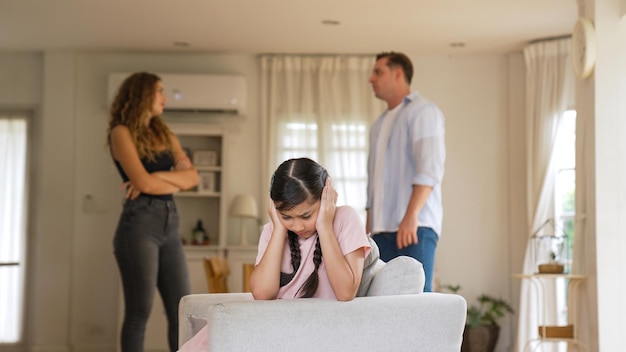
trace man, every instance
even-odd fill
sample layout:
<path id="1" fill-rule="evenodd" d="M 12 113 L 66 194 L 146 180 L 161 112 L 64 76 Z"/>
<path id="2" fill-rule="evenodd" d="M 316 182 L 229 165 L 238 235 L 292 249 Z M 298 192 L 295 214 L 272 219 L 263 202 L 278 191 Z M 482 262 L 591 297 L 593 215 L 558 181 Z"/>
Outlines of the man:
<path id="1" fill-rule="evenodd" d="M 443 178 L 445 157 L 444 115 L 436 105 L 419 94 L 410 90 L 413 68 L 410 59 L 402 53 L 386 52 L 377 55 L 370 81 L 376 97 L 387 103 L 387 109 L 371 126 L 369 146 L 366 231 L 371 233 L 380 250 L 380 257 L 384 262 L 399 256 L 411 256 L 423 264 L 426 280 L 424 292 L 432 292 L 435 251 L 441 230 L 443 213 L 441 194 L 441 183 Z"/>

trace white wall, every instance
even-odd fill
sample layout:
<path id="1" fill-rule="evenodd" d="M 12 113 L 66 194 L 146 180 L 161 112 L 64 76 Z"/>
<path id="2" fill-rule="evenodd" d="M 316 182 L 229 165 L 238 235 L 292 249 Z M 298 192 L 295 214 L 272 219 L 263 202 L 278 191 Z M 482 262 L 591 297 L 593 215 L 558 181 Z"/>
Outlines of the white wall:
<path id="1" fill-rule="evenodd" d="M 626 297 L 626 266 L 621 257 L 626 250 L 626 238 L 623 234 L 626 227 L 626 143 L 626 64 L 626 19 L 615 15 L 626 12 L 626 3 L 617 1 L 595 1 L 595 20 L 598 37 L 598 54 L 595 78 L 595 160 L 595 176 L 596 180 L 595 207 L 598 307 L 599 347 L 600 351 L 609 351 L 619 346 L 623 346 L 623 334 L 626 328 L 626 301 L 622 298 Z"/>
<path id="2" fill-rule="evenodd" d="M 626 239 L 624 235 L 626 207 L 626 123 L 626 49 L 626 2 L 611 0 L 581 0 L 579 4 L 579 15 L 590 19 L 594 22 L 597 42 L 597 56 L 593 75 L 585 80 L 578 80 L 576 96 L 577 128 L 584 127 L 582 140 L 577 139 L 577 165 L 581 164 L 582 168 L 577 168 L 577 214 L 585 213 L 580 222 L 584 237 L 581 248 L 581 266 L 588 278 L 583 288 L 584 301 L 581 305 L 584 321 L 590 325 L 590 331 L 583 331 L 583 337 L 592 350 L 609 351 L 623 349 L 623 336 L 626 329 L 626 266 L 622 257 L 626 251 Z M 587 309 L 588 305 L 598 309 Z"/>
<path id="3" fill-rule="evenodd" d="M 509 72 L 523 72 L 523 61 L 510 62 L 507 55 L 488 56 L 440 56 L 432 57 L 414 56 L 415 75 L 413 87 L 438 104 L 445 114 L 447 157 L 443 188 L 444 224 L 436 255 L 436 267 L 439 283 L 444 284 L 462 285 L 461 293 L 471 305 L 477 303 L 476 298 L 483 293 L 511 301 L 510 274 L 521 270 L 521 260 L 516 263 L 511 263 L 509 251 L 512 233 L 509 225 L 514 218 L 523 220 L 524 213 L 510 213 L 510 203 L 524 203 L 524 198 L 511 200 L 509 190 L 513 187 L 519 187 L 519 183 L 512 183 L 509 177 L 510 163 L 524 165 L 523 158 L 510 159 L 510 155 L 517 156 L 519 152 L 509 153 L 509 149 L 523 150 L 523 144 L 510 145 L 512 131 L 521 143 L 524 130 L 509 131 L 509 112 L 509 104 L 523 104 L 523 95 L 509 95 L 509 85 L 523 89 L 523 76 L 510 76 Z M 512 343 L 513 335 L 510 316 L 502 321 L 502 329 L 497 351 L 505 351 Z M 521 121 L 520 115 L 511 115 Z"/>
<path id="4" fill-rule="evenodd" d="M 31 108 L 40 106 L 41 102 L 43 89 L 42 82 L 43 69 L 41 53 L 13 53 L 9 54 L 0 52 L 0 107 L 5 108 L 20 108 L 18 107 Z"/>
<path id="5" fill-rule="evenodd" d="M 509 267 L 512 273 L 521 273 L 525 254 L 525 250 L 530 232 L 528 221 L 526 198 L 527 194 L 526 190 L 527 174 L 526 164 L 525 133 L 526 124 L 525 95 L 525 67 L 523 53 L 509 54 L 508 61 L 508 152 L 509 206 L 508 210 L 509 218 L 507 232 L 509 236 L 509 247 L 507 252 L 509 257 Z M 519 308 L 521 283 L 519 279 L 510 280 L 510 300 L 515 310 Z M 511 343 L 515 343 L 517 335 L 518 319 L 517 315 L 510 320 L 511 324 L 510 334 L 512 338 Z"/>
<path id="6" fill-rule="evenodd" d="M 241 192 L 252 193 L 259 199 L 263 188 L 260 182 L 260 144 L 258 112 L 258 65 L 253 55 L 147 53 L 50 52 L 44 55 L 44 71 L 30 79 L 42 84 L 30 86 L 28 95 L 42 107 L 41 125 L 42 153 L 41 171 L 38 185 L 33 244 L 35 250 L 29 300 L 32 351 L 68 351 L 71 344 L 75 350 L 111 350 L 117 341 L 118 276 L 112 252 L 112 238 L 120 207 L 119 180 L 105 148 L 107 114 L 105 104 L 107 74 L 111 72 L 144 70 L 160 72 L 236 73 L 246 76 L 249 92 L 249 113 L 246 119 L 228 123 L 232 135 L 226 167 L 231 178 L 226 194 L 230 198 Z M 511 207 L 511 189 L 519 186 L 510 171 L 518 169 L 522 147 L 513 143 L 511 137 L 510 107 L 523 105 L 521 96 L 511 93 L 511 87 L 523 87 L 523 76 L 509 74 L 523 69 L 523 63 L 506 55 L 476 56 L 438 56 L 428 57 L 413 55 L 415 70 L 414 87 L 441 107 L 446 116 L 448 158 L 444 187 L 444 227 L 437 254 L 436 263 L 440 283 L 461 284 L 463 295 L 472 303 L 478 294 L 485 293 L 511 300 L 511 273 L 520 270 L 521 265 L 509 251 L 524 250 L 511 247 L 511 224 L 523 223 L 524 216 Z M 512 344 L 511 319 L 505 319 L 498 351 L 505 351 Z M 22 54 L 5 54 L 0 56 L 8 64 L 0 66 L 0 76 L 20 65 Z M 86 195 L 91 195 L 98 211 L 85 211 L 82 203 Z"/>

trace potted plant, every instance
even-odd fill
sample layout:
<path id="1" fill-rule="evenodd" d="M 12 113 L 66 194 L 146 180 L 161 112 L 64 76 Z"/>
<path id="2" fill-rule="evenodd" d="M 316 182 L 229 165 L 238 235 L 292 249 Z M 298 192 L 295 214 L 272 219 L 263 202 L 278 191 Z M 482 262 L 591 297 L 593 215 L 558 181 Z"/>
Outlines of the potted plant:
<path id="1" fill-rule="evenodd" d="M 508 313 L 513 314 L 514 310 L 505 300 L 482 294 L 477 298 L 478 304 L 468 306 L 466 325 L 464 331 L 461 352 L 493 352 L 497 343 L 500 327 L 497 321 Z M 444 288 L 453 293 L 460 291 L 460 285 L 445 285 Z"/>
<path id="2" fill-rule="evenodd" d="M 558 274 L 564 272 L 564 266 L 559 260 L 558 255 L 556 250 L 552 250 L 550 253 L 550 261 L 547 263 L 538 264 L 538 273 L 547 273 Z"/>

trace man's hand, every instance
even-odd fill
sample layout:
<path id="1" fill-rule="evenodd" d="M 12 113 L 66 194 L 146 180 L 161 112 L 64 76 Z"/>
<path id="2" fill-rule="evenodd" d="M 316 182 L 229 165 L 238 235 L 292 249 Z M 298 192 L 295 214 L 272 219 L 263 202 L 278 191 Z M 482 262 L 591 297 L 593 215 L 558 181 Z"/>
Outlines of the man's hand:
<path id="1" fill-rule="evenodd" d="M 400 250 L 412 244 L 417 244 L 418 242 L 417 232 L 419 224 L 418 223 L 418 215 L 426 202 L 432 190 L 432 186 L 417 185 L 413 185 L 411 197 L 405 214 L 400 224 L 399 225 L 397 237 L 397 245 Z"/>
<path id="2" fill-rule="evenodd" d="M 397 245 L 399 249 L 405 248 L 412 244 L 417 244 L 418 242 L 417 232 L 418 226 L 417 216 L 405 216 L 399 226 L 397 234 Z"/>

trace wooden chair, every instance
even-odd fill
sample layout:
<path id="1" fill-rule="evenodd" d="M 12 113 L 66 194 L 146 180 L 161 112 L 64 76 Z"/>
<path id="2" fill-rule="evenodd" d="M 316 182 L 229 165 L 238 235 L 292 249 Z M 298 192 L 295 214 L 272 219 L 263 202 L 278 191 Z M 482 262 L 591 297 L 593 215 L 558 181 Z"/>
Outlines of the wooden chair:
<path id="1" fill-rule="evenodd" d="M 204 266 L 207 280 L 208 290 L 209 293 L 228 293 L 227 278 L 230 272 L 226 258 L 213 256 L 211 257 L 204 257 Z"/>
<path id="2" fill-rule="evenodd" d="M 255 265 L 252 263 L 247 263 L 243 264 L 243 292 L 250 292 L 250 277 L 254 268 Z"/>

